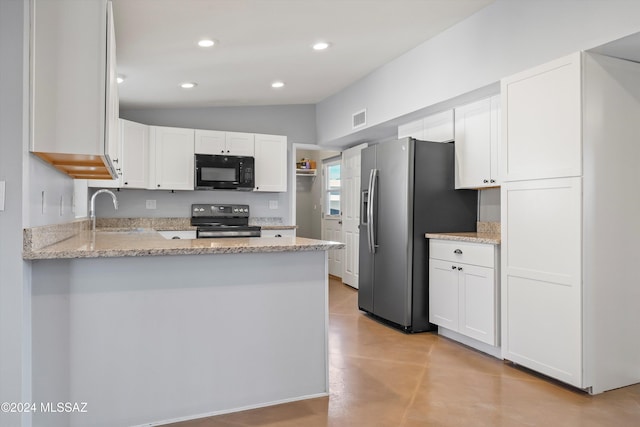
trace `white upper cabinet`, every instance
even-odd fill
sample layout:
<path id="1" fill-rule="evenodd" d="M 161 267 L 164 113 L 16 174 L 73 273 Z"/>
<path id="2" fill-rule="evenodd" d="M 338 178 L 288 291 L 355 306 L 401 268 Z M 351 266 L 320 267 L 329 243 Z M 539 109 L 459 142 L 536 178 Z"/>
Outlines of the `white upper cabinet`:
<path id="1" fill-rule="evenodd" d="M 194 130 L 190 129 L 154 126 L 150 126 L 151 154 L 151 188 L 169 190 L 194 190 Z"/>
<path id="2" fill-rule="evenodd" d="M 209 130 L 195 130 L 195 152 L 199 154 L 204 154 L 221 155 L 225 154 L 241 156 L 254 156 L 254 134 L 250 133 L 233 132 L 229 132 Z"/>
<path id="3" fill-rule="evenodd" d="M 226 142 L 226 154 L 241 156 L 254 156 L 255 153 L 254 148 L 255 135 L 251 133 L 230 132 L 226 132 L 225 138 Z"/>
<path id="4" fill-rule="evenodd" d="M 454 114 L 453 110 L 447 110 L 424 118 L 423 123 L 423 136 L 422 140 L 437 142 L 446 142 L 454 139 Z"/>
<path id="5" fill-rule="evenodd" d="M 398 127 L 398 138 L 411 137 L 420 140 L 439 142 L 446 142 L 454 139 L 454 117 L 453 110 L 447 110 Z"/>
<path id="6" fill-rule="evenodd" d="M 500 185 L 498 157 L 500 136 L 500 96 L 496 96 L 459 107 L 455 109 L 455 189 L 496 187 Z"/>
<path id="7" fill-rule="evenodd" d="M 287 136 L 255 134 L 255 191 L 266 192 L 287 192 Z"/>
<path id="8" fill-rule="evenodd" d="M 502 107 L 502 165 L 503 181 L 509 181 L 580 176 L 582 172 L 581 115 L 581 66 L 580 53 L 576 53 L 506 78 L 501 81 Z"/>
<path id="9" fill-rule="evenodd" d="M 108 81 L 106 93 L 106 120 L 105 149 L 106 159 L 111 162 L 112 166 L 118 174 L 117 179 L 122 176 L 122 145 L 120 139 L 119 110 L 119 100 L 116 63 L 116 42 L 112 4 L 109 0 L 107 11 L 107 81 Z"/>
<path id="10" fill-rule="evenodd" d="M 149 187 L 150 171 L 150 151 L 149 126 L 131 121 L 120 119 L 120 125 L 122 145 L 123 172 L 121 181 L 123 188 L 136 188 L 143 189 Z"/>
<path id="11" fill-rule="evenodd" d="M 61 171 L 75 178 L 108 179 L 118 177 L 115 168 L 118 159 L 117 126 L 113 119 L 117 117 L 117 85 L 115 81 L 115 47 L 112 22 L 111 3 L 104 0 L 85 1 L 69 0 L 33 0 L 31 20 L 31 120 L 31 151 Z"/>

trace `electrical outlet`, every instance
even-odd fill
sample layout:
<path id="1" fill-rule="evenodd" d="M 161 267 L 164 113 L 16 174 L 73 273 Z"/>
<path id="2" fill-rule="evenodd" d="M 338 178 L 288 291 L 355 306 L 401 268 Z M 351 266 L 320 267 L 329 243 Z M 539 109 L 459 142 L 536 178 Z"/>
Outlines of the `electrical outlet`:
<path id="1" fill-rule="evenodd" d="M 269 200 L 269 209 L 278 209 L 278 200 Z"/>
<path id="2" fill-rule="evenodd" d="M 146 200 L 146 209 L 156 209 L 156 200 Z"/>

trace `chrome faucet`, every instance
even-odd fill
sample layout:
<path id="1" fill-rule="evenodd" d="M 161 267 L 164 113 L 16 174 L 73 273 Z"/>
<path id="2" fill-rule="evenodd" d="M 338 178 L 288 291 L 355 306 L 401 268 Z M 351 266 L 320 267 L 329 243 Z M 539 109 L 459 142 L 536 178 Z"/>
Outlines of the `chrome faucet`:
<path id="1" fill-rule="evenodd" d="M 92 231 L 95 231 L 96 226 L 95 205 L 95 200 L 98 195 L 102 193 L 107 193 L 111 195 L 113 202 L 114 207 L 117 211 L 118 207 L 118 203 L 116 195 L 111 191 L 107 189 L 100 189 L 93 194 L 90 200 L 90 216 L 92 223 Z"/>

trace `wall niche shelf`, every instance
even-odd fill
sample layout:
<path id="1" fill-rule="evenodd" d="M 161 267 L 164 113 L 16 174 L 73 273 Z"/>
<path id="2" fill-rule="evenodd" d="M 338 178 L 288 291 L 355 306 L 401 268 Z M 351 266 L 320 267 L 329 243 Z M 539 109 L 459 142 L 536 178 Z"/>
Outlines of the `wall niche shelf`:
<path id="1" fill-rule="evenodd" d="M 296 169 L 296 176 L 308 176 L 315 177 L 317 174 L 317 170 L 315 169 Z"/>

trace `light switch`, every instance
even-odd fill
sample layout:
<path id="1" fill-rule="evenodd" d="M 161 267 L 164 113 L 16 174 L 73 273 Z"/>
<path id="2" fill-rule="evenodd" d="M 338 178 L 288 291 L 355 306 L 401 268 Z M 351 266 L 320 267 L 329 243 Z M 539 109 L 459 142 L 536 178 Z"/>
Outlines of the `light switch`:
<path id="1" fill-rule="evenodd" d="M 0 211 L 4 211 L 5 207 L 5 187 L 6 189 L 5 181 L 0 181 Z"/>

